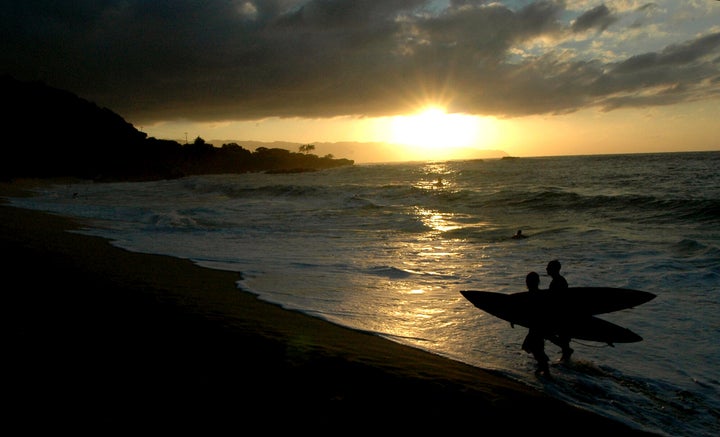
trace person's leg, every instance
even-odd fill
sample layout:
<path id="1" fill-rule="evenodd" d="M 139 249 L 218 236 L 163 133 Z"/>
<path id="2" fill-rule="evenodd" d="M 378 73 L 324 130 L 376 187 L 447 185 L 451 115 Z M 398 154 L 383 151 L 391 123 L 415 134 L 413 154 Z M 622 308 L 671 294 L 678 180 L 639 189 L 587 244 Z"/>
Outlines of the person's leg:
<path id="1" fill-rule="evenodd" d="M 563 361 L 568 361 L 574 351 L 570 346 L 570 340 L 572 340 L 568 337 L 561 337 L 560 342 L 560 346 L 562 350 L 562 354 L 561 359 Z"/>
<path id="2" fill-rule="evenodd" d="M 548 366 L 549 359 L 542 348 L 533 351 L 533 355 L 537 362 L 538 366 L 536 372 L 536 374 L 540 375 L 549 376 L 549 364 Z"/>

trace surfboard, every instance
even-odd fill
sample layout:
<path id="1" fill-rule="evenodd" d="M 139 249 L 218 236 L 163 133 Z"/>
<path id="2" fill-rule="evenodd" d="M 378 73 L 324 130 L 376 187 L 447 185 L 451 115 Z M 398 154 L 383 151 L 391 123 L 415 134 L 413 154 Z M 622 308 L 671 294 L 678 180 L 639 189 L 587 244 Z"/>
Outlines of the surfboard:
<path id="1" fill-rule="evenodd" d="M 606 343 L 612 346 L 616 343 L 632 343 L 642 341 L 642 337 L 632 331 L 631 330 L 594 316 L 586 316 L 567 320 L 551 325 L 551 329 L 554 333 L 565 332 L 571 338 L 588 341 Z"/>
<path id="2" fill-rule="evenodd" d="M 492 315 L 515 324 L 526 327 L 539 327 L 552 336 L 562 332 L 572 338 L 611 344 L 618 343 L 629 343 L 641 341 L 641 337 L 628 329 L 596 317 L 595 314 L 602 314 L 636 306 L 655 298 L 654 294 L 637 290 L 601 287 L 576 287 L 561 291 L 542 290 L 535 293 L 525 292 L 509 294 L 472 290 L 461 290 L 461 294 L 476 307 Z"/>
<path id="3" fill-rule="evenodd" d="M 655 294 L 644 291 L 623 288 L 601 287 L 572 287 L 562 290 L 554 290 L 550 292 L 546 290 L 540 290 L 541 295 L 544 296 L 541 303 L 546 306 L 560 313 L 565 313 L 577 315 L 594 315 L 608 313 L 638 306 L 655 298 Z M 532 298 L 531 293 L 526 291 L 507 295 L 512 297 L 513 306 L 520 307 L 531 305 L 537 305 L 539 302 Z M 470 290 L 460 291 L 472 303 L 474 296 L 482 296 L 478 293 L 493 293 Z M 482 295 L 483 305 L 490 298 Z"/>

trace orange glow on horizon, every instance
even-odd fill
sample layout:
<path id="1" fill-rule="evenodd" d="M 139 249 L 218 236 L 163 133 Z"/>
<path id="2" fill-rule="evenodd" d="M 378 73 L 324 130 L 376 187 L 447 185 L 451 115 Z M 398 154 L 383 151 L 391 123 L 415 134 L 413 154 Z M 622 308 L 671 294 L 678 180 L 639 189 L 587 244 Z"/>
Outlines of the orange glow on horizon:
<path id="1" fill-rule="evenodd" d="M 592 109 L 561 115 L 531 115 L 513 118 L 445 113 L 440 108 L 425 114 L 421 111 L 411 115 L 374 117 L 344 116 L 329 118 L 273 118 L 250 121 L 230 121 L 223 123 L 205 123 L 176 120 L 145 126 L 145 132 L 151 136 L 185 142 L 185 132 L 190 139 L 200 136 L 207 141 L 235 142 L 252 149 L 258 147 L 247 141 L 268 142 L 270 147 L 276 147 L 272 142 L 285 141 L 297 144 L 315 144 L 317 155 L 331 154 L 336 157 L 353 159 L 357 162 L 435 161 L 484 157 L 486 152 L 498 151 L 513 156 L 538 156 L 719 150 L 720 124 L 714 122 L 714 107 L 705 101 L 681 105 L 682 112 L 671 108 L 649 108 L 641 110 L 619 110 L 608 113 Z M 454 133 L 452 127 L 455 119 L 465 120 Z M 463 128 L 465 121 L 471 126 L 467 131 Z M 296 150 L 296 146 L 276 145 Z M 474 138 L 474 143 L 468 143 L 468 138 Z M 446 137 L 441 133 L 450 130 Z M 424 137 L 416 132 L 426 132 Z M 462 131 L 467 135 L 463 141 Z"/>

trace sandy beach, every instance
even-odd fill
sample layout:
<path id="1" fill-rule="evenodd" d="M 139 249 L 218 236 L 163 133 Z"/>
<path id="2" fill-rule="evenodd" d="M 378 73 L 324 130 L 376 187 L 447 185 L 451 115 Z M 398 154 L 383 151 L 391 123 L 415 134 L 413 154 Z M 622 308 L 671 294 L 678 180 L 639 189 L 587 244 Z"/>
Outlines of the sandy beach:
<path id="1" fill-rule="evenodd" d="M 238 273 L 201 268 L 187 260 L 129 252 L 112 246 L 107 240 L 68 232 L 82 225 L 64 217 L 10 207 L 0 202 L 0 237 L 4 254 L 5 392 L 11 404 L 5 415 L 30 430 L 42 428 L 109 431 L 123 427 L 139 430 L 138 426 L 180 430 L 200 426 L 207 431 L 232 423 L 240 431 L 249 426 L 265 426 L 269 430 L 304 430 L 318 433 L 453 430 L 494 434 L 543 430 L 556 435 L 575 435 L 592 430 L 593 434 L 648 435 L 623 424 L 568 405 L 503 376 L 330 323 L 262 301 L 236 288 Z M 19 193 L 22 185 L 0 183 L 0 197 Z"/>

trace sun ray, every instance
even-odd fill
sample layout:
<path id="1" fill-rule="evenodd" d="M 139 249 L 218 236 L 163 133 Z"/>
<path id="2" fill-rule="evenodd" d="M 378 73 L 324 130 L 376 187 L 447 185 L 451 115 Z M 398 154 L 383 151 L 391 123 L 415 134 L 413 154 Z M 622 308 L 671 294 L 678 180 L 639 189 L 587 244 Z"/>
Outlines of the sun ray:
<path id="1" fill-rule="evenodd" d="M 414 115 L 399 116 L 393 117 L 392 128 L 392 142 L 414 147 L 421 151 L 444 150 L 461 147 L 470 147 L 477 143 L 480 133 L 480 124 L 477 117 L 464 114 L 449 114 L 441 106 L 427 106 Z"/>

